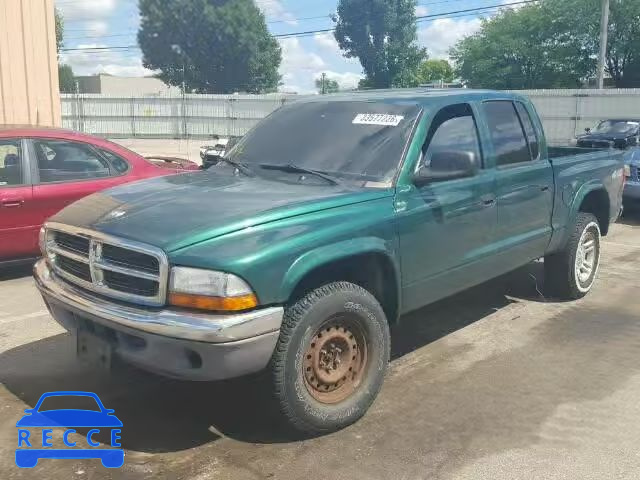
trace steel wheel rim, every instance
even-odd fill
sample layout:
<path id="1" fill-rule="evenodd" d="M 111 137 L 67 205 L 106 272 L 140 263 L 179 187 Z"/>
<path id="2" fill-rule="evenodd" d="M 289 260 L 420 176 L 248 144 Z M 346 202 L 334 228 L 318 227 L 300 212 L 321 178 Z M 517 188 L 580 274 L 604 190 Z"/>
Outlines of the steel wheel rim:
<path id="1" fill-rule="evenodd" d="M 578 281 L 583 285 L 587 284 L 592 277 L 597 265 L 597 236 L 592 229 L 587 229 L 583 234 L 580 240 L 576 255 L 575 266 L 575 274 Z"/>
<path id="2" fill-rule="evenodd" d="M 316 401 L 326 404 L 335 404 L 345 400 L 356 391 L 365 375 L 368 364 L 368 356 L 367 339 L 363 330 L 352 316 L 341 315 L 331 319 L 323 324 L 315 333 L 309 342 L 308 347 L 304 354 L 303 367 L 303 374 L 304 382 L 308 392 Z"/>

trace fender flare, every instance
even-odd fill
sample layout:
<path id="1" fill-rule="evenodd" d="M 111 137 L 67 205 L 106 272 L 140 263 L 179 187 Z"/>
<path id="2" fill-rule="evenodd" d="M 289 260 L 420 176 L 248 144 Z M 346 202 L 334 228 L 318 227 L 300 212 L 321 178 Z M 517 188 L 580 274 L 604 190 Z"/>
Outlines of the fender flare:
<path id="1" fill-rule="evenodd" d="M 286 301 L 299 283 L 307 274 L 320 267 L 347 258 L 365 254 L 379 254 L 384 256 L 391 262 L 396 278 L 396 293 L 400 303 L 400 271 L 392 249 L 383 239 L 375 237 L 362 237 L 342 241 L 322 246 L 306 252 L 295 260 L 284 275 L 280 290 L 280 298 Z"/>
<path id="2" fill-rule="evenodd" d="M 568 219 L 571 221 L 575 220 L 575 219 L 584 200 L 588 195 L 595 191 L 601 190 L 608 194 L 604 185 L 600 180 L 583 184 L 574 195 L 573 201 L 570 206 Z"/>

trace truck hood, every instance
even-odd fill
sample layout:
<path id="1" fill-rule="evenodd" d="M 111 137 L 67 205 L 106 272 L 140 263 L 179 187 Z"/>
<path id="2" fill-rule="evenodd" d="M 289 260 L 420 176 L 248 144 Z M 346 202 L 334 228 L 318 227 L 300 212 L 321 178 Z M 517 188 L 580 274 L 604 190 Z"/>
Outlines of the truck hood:
<path id="1" fill-rule="evenodd" d="M 294 183 L 252 177 L 236 176 L 219 172 L 204 171 L 200 172 L 154 178 L 121 186 L 89 196 L 69 206 L 54 216 L 51 221 L 87 228 L 119 237 L 142 242 L 162 248 L 169 252 L 242 229 L 286 218 L 370 200 L 392 195 L 392 189 L 362 188 L 357 187 Z"/>

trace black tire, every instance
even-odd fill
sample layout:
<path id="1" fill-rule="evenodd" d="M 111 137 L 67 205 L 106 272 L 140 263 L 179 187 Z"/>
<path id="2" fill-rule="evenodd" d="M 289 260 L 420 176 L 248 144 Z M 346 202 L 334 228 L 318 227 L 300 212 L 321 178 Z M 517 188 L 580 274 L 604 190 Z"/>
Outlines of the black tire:
<path id="1" fill-rule="evenodd" d="M 381 306 L 374 296 L 359 286 L 345 282 L 336 282 L 317 288 L 286 308 L 280 336 L 269 367 L 275 398 L 285 423 L 299 432 L 308 435 L 324 434 L 346 427 L 361 418 L 374 401 L 382 385 L 390 354 L 390 337 L 387 319 Z M 366 342 L 366 348 L 360 350 L 365 359 L 358 380 L 349 379 L 348 397 L 332 403 L 321 401 L 312 395 L 321 396 L 310 382 L 309 351 L 316 342 L 328 342 L 331 334 L 343 334 L 339 327 L 334 326 L 342 322 L 348 326 L 342 329 L 345 333 L 352 330 L 357 331 L 361 342 Z M 325 340 L 317 340 L 324 332 Z M 355 352 L 348 353 L 347 361 L 351 361 L 351 354 Z"/>
<path id="2" fill-rule="evenodd" d="M 601 245 L 600 247 L 601 235 L 598 221 L 594 215 L 587 213 L 579 213 L 572 231 L 564 249 L 557 253 L 546 256 L 544 261 L 545 273 L 545 293 L 553 297 L 562 299 L 573 300 L 584 297 L 592 288 L 596 278 L 600 262 Z M 577 262 L 581 261 L 580 245 L 586 239 L 593 238 L 593 256 L 594 264 L 587 278 L 581 278 L 577 270 Z"/>

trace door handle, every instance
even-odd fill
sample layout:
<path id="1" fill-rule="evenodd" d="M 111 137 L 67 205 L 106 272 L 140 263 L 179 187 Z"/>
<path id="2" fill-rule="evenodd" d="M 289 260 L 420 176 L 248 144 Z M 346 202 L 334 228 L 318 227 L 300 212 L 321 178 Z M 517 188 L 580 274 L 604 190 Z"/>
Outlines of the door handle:
<path id="1" fill-rule="evenodd" d="M 547 185 L 543 186 L 539 189 L 543 192 L 549 191 L 550 189 L 551 188 Z"/>
<path id="2" fill-rule="evenodd" d="M 481 198 L 482 204 L 483 206 L 488 207 L 493 206 L 496 202 L 496 198 L 492 196 L 486 196 Z"/>
<path id="3" fill-rule="evenodd" d="M 0 204 L 4 207 L 9 208 L 13 208 L 22 206 L 24 203 L 24 199 L 20 198 L 15 198 L 17 199 L 4 199 L 0 200 Z"/>

